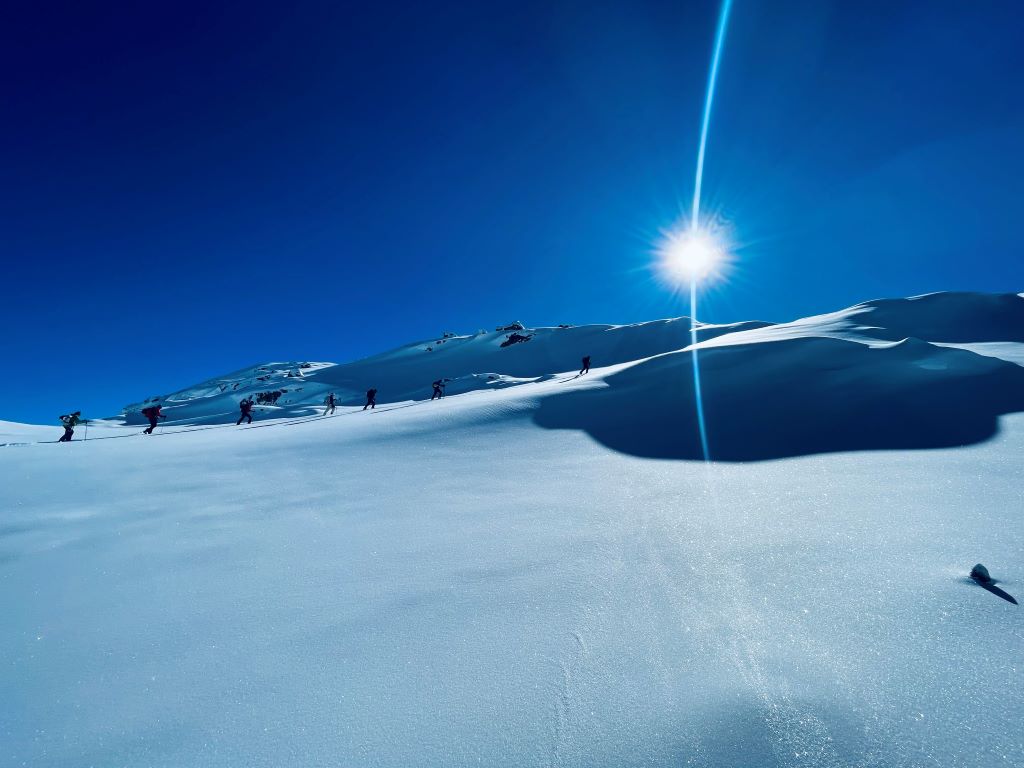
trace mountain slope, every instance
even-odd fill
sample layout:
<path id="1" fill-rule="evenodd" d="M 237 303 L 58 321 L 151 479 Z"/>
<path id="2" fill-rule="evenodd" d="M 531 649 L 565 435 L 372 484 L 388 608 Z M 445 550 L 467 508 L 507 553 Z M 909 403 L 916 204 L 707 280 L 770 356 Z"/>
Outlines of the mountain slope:
<path id="1" fill-rule="evenodd" d="M 430 398 L 433 380 L 448 378 L 447 392 L 451 395 L 536 381 L 578 365 L 583 355 L 591 355 L 595 366 L 618 365 L 684 347 L 689 343 L 689 319 L 685 317 L 623 326 L 605 325 L 526 329 L 521 332 L 530 341 L 502 347 L 512 332 L 488 332 L 413 343 L 385 353 L 350 363 L 272 362 L 237 371 L 164 396 L 153 397 L 126 406 L 123 415 L 126 423 L 144 424 L 140 409 L 158 402 L 172 421 L 186 423 L 225 423 L 237 418 L 239 400 L 251 395 L 281 393 L 272 405 L 262 405 L 258 412 L 266 416 L 293 417 L 318 413 L 327 394 L 334 391 L 340 404 L 363 405 L 365 390 L 377 387 L 379 403 Z M 701 325 L 700 338 L 707 339 L 768 324 L 751 322 L 723 326 Z"/>
<path id="2" fill-rule="evenodd" d="M 987 439 L 995 433 L 999 415 L 1024 409 L 1024 344 L 1024 298 L 1016 294 L 992 295 L 945 293 L 905 299 L 872 301 L 842 311 L 781 324 L 751 323 L 699 327 L 698 343 L 705 394 L 704 409 L 712 457 L 721 460 L 769 459 L 808 453 L 867 449 L 948 447 Z M 590 355 L 607 388 L 571 389 L 543 400 L 535 422 L 544 427 L 581 429 L 611 448 L 647 458 L 702 458 L 694 396 L 693 355 L 681 352 L 690 344 L 689 319 L 680 318 L 631 325 L 522 329 L 527 341 L 503 347 L 510 332 L 481 333 L 416 343 L 353 363 L 269 363 L 214 379 L 159 399 L 172 425 L 229 424 L 238 418 L 238 402 L 249 395 L 260 398 L 257 419 L 306 417 L 320 413 L 327 392 L 335 392 L 340 404 L 361 407 L 366 389 L 375 387 L 380 404 L 429 400 L 432 380 L 445 378 L 449 396 L 539 383 L 567 373 L 583 355 Z M 124 422 L 143 424 L 139 411 L 152 400 L 126 407 Z"/>
<path id="3" fill-rule="evenodd" d="M 479 337 L 453 346 L 452 372 L 498 373 L 509 384 L 430 402 L 416 386 L 438 358 L 415 345 L 352 366 L 421 398 L 383 402 L 375 412 L 344 405 L 334 417 L 261 418 L 251 427 L 233 425 L 234 398 L 216 384 L 187 390 L 172 408 L 191 415 L 147 438 L 119 421 L 91 424 L 88 443 L 46 444 L 61 428 L 1 424 L 0 485 L 0 680 L 0 765 L 65 766 L 585 766 L 983 766 L 1024 764 L 1018 725 L 1024 715 L 1024 630 L 1019 609 L 970 583 L 969 568 L 980 561 L 1019 599 L 1024 546 L 1024 413 L 1017 413 L 1018 365 L 944 344 L 997 344 L 1012 354 L 1021 346 L 986 313 L 971 333 L 940 341 L 906 321 L 896 342 L 865 333 L 857 307 L 829 320 L 737 329 L 699 343 L 712 450 L 730 461 L 666 461 L 692 455 L 692 368 L 683 321 L 629 327 L 667 339 L 597 355 L 603 329 L 561 348 L 562 328 L 505 349 Z M 329 388 L 361 371 L 327 364 L 302 370 L 302 379 Z M 596 370 L 576 378 L 578 345 L 593 353 Z"/>

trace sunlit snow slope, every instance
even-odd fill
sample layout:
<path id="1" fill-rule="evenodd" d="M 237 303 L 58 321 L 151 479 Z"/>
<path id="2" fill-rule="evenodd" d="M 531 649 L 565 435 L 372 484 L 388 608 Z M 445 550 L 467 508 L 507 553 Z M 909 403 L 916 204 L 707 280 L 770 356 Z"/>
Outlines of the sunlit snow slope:
<path id="1" fill-rule="evenodd" d="M 272 405 L 259 404 L 257 412 L 267 417 L 298 416 L 322 412 L 325 397 L 332 391 L 340 403 L 363 406 L 367 389 L 377 388 L 379 403 L 431 398 L 433 381 L 447 378 L 446 393 L 450 395 L 483 389 L 495 389 L 549 378 L 557 372 L 580 367 L 582 356 L 590 355 L 597 365 L 606 366 L 627 363 L 684 347 L 689 343 L 689 318 L 680 318 L 623 326 L 594 326 L 524 329 L 518 333 L 530 340 L 504 346 L 512 332 L 502 331 L 442 337 L 408 345 L 392 351 L 352 363 L 274 362 L 254 366 L 166 395 L 155 395 L 125 407 L 123 418 L 130 423 L 145 423 L 140 409 L 160 403 L 171 421 L 195 423 L 224 423 L 237 419 L 239 401 L 246 397 L 280 393 Z M 701 328 L 701 339 L 710 339 L 729 332 L 764 327 L 767 323 L 744 323 L 725 326 L 706 325 Z"/>
<path id="2" fill-rule="evenodd" d="M 698 460 L 687 319 L 632 325 L 522 330 L 531 340 L 502 348 L 509 331 L 434 339 L 351 364 L 272 362 L 159 397 L 170 417 L 153 438 L 140 435 L 139 403 L 58 445 L 59 426 L 0 425 L 0 765 L 24 766 L 678 766 L 1024 766 L 1024 631 L 1020 610 L 967 580 L 972 564 L 983 561 L 1010 594 L 1024 595 L 1024 299 L 1016 295 L 937 294 L 868 304 L 795 323 L 705 327 L 699 345 L 713 464 Z M 253 426 L 234 426 L 242 396 L 284 390 L 276 405 L 259 407 Z M 448 398 L 430 402 L 431 380 L 449 377 Z M 334 416 L 319 417 L 330 390 L 342 403 Z M 377 410 L 362 411 L 363 391 L 379 388 Z M 595 370 L 578 377 L 579 359 L 588 353 Z"/>

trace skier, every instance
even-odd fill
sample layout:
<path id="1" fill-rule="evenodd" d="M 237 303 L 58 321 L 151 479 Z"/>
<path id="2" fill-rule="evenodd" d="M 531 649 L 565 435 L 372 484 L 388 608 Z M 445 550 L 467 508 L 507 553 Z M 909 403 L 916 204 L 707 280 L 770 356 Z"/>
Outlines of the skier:
<path id="1" fill-rule="evenodd" d="M 334 414 L 336 405 L 334 392 L 328 394 L 326 402 L 326 406 L 325 410 L 323 414 L 325 416 L 329 413 Z"/>
<path id="2" fill-rule="evenodd" d="M 432 401 L 436 398 L 444 398 L 444 393 L 445 379 L 433 381 L 433 391 L 431 399 Z"/>
<path id="3" fill-rule="evenodd" d="M 74 431 L 74 427 L 82 420 L 80 410 L 67 415 L 62 415 L 59 417 L 64 427 L 65 432 L 63 436 L 59 438 L 58 442 L 71 442 Z"/>
<path id="4" fill-rule="evenodd" d="M 363 408 L 364 412 L 367 408 L 375 409 L 375 400 L 377 393 L 377 389 L 372 388 L 367 391 L 366 396 L 366 403 Z"/>
<path id="5" fill-rule="evenodd" d="M 251 397 L 243 399 L 239 404 L 240 410 L 240 416 L 236 424 L 236 426 L 241 424 L 243 420 L 248 419 L 248 423 L 252 424 L 252 409 L 254 405 L 254 402 Z"/>
<path id="6" fill-rule="evenodd" d="M 161 414 L 161 410 L 162 406 L 157 405 L 142 409 L 141 413 L 148 419 L 150 426 L 142 432 L 145 434 L 152 435 L 155 428 L 156 428 L 158 419 L 164 419 L 167 417 Z"/>
<path id="7" fill-rule="evenodd" d="M 589 372 L 590 368 L 591 357 L 589 355 L 582 358 L 582 366 L 579 374 L 577 375 L 582 375 Z"/>

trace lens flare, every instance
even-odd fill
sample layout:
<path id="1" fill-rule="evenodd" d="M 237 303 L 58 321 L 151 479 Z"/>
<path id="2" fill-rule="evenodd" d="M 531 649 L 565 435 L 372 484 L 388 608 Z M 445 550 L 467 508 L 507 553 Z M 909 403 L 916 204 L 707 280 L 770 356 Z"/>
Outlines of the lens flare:
<path id="1" fill-rule="evenodd" d="M 682 286 L 697 282 L 703 285 L 723 277 L 730 260 L 727 244 L 720 234 L 708 229 L 688 227 L 665 233 L 657 247 L 659 262 L 659 270 L 665 279 L 673 285 Z"/>
<path id="2" fill-rule="evenodd" d="M 703 404 L 698 349 L 697 291 L 698 283 L 706 284 L 709 278 L 720 277 L 728 261 L 728 250 L 720 239 L 701 222 L 701 198 L 704 166 L 714 93 L 733 0 L 722 0 L 718 19 L 705 99 L 698 150 L 692 206 L 689 227 L 664 234 L 659 250 L 662 271 L 677 287 L 689 283 L 690 303 L 690 329 L 694 398 L 703 457 L 706 464 L 711 461 Z"/>

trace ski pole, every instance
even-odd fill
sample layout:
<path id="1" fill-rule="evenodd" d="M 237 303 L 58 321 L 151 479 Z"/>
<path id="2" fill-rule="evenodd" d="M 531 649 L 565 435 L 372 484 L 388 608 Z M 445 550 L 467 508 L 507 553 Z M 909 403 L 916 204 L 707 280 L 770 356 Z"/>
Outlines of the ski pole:
<path id="1" fill-rule="evenodd" d="M 87 441 L 88 435 L 88 428 L 89 424 L 88 420 L 85 420 L 85 434 L 83 442 Z"/>

